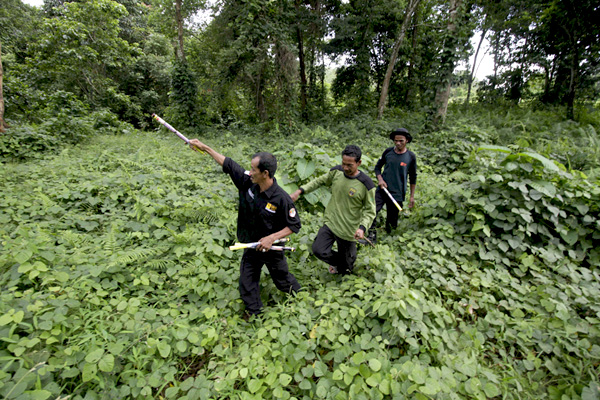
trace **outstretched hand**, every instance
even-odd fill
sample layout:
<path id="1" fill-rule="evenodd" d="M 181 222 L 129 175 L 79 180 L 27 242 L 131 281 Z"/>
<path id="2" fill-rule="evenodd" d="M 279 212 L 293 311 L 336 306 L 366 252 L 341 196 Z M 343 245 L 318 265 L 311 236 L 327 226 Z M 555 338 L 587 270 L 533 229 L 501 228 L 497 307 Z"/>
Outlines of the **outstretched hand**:
<path id="1" fill-rule="evenodd" d="M 290 195 L 291 199 L 295 202 L 296 202 L 301 194 L 302 193 L 300 189 L 297 190 L 291 194 Z"/>
<path id="2" fill-rule="evenodd" d="M 197 139 L 193 139 L 189 141 L 189 144 L 190 148 L 196 151 L 200 151 L 203 152 L 207 150 L 208 146 L 203 143 Z"/>

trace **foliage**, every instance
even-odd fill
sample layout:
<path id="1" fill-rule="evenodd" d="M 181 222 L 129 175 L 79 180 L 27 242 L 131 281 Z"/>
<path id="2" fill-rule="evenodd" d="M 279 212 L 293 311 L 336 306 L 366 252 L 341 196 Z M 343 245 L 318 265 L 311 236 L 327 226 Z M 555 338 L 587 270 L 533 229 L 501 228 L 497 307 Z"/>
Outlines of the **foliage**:
<path id="1" fill-rule="evenodd" d="M 322 219 L 321 205 L 304 201 L 297 203 L 304 228 L 291 238 L 298 251 L 289 254 L 289 266 L 305 289 L 293 298 L 279 292 L 265 275 L 261 286 L 266 312 L 252 323 L 244 322 L 236 284 L 240 254 L 227 249 L 235 240 L 236 190 L 212 159 L 191 151 L 169 133 L 131 133 L 119 136 L 95 135 L 87 144 L 63 148 L 59 156 L 28 163 L 5 164 L 0 173 L 0 347 L 0 394 L 7 398 L 262 398 L 456 398 L 596 398 L 599 386 L 600 344 L 598 250 L 600 187 L 595 183 L 540 154 L 497 145 L 477 146 L 451 174 L 432 174 L 433 166 L 423 154 L 430 138 L 420 135 L 411 146 L 419 158 L 418 208 L 403 215 L 398 231 L 381 236 L 377 247 L 360 247 L 355 274 L 347 278 L 332 277 L 309 250 Z M 276 175 L 283 185 L 300 183 L 327 170 L 339 159 L 340 139 L 361 144 L 364 153 L 380 155 L 388 135 L 364 134 L 357 121 L 337 129 L 303 129 L 300 140 L 268 141 L 281 163 Z M 246 166 L 255 150 L 264 149 L 266 135 L 219 131 L 202 139 Z M 490 123 L 468 133 L 489 139 L 498 137 Z M 339 138 L 321 146 L 312 143 L 331 136 Z M 368 157 L 362 166 L 371 171 L 375 157 Z"/>

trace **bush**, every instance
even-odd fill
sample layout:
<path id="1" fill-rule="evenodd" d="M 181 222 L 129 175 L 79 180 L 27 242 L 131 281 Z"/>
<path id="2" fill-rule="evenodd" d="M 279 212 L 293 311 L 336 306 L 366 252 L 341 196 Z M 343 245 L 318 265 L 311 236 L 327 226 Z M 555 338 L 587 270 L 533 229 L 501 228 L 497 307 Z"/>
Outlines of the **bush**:
<path id="1" fill-rule="evenodd" d="M 8 161 L 17 161 L 41 157 L 43 153 L 56 149 L 59 145 L 59 141 L 57 137 L 49 135 L 44 131 L 35 126 L 25 125 L 9 129 L 5 134 L 0 135 L 0 160 L 5 162 Z"/>

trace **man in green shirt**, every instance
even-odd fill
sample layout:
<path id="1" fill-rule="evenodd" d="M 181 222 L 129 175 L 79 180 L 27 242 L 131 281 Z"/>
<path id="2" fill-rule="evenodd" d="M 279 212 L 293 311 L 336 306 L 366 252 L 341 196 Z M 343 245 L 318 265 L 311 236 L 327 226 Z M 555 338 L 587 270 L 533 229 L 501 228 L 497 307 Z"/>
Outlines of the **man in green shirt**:
<path id="1" fill-rule="evenodd" d="M 358 146 L 350 145 L 342 151 L 342 164 L 334 167 L 326 174 L 313 180 L 291 194 L 292 200 L 296 201 L 301 194 L 311 192 L 322 186 L 327 186 L 331 188 L 332 197 L 325 210 L 324 225 L 320 229 L 312 246 L 313 252 L 318 258 L 329 264 L 329 273 L 348 274 L 352 271 L 357 254 L 356 241 L 364 238 L 367 227 L 370 227 L 376 214 L 375 197 L 376 186 L 370 178 L 358 169 L 361 163 L 362 152 Z M 332 251 L 334 243 L 338 245 L 338 251 Z"/>

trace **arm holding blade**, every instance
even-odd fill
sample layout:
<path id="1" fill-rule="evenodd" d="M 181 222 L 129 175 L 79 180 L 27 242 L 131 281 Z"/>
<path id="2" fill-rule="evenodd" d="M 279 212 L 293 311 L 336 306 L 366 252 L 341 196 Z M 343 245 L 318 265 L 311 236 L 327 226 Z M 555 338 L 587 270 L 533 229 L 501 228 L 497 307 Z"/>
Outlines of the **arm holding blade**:
<path id="1" fill-rule="evenodd" d="M 237 243 L 234 245 L 229 247 L 230 250 L 234 250 L 250 248 L 255 249 L 259 246 L 260 242 L 254 242 L 250 243 Z M 280 251 L 283 250 L 287 250 L 294 251 L 295 249 L 294 247 L 280 246 L 272 246 L 271 245 L 270 250 L 276 250 Z M 273 241 L 273 244 L 281 243 L 289 241 L 289 238 L 283 238 Z"/>

